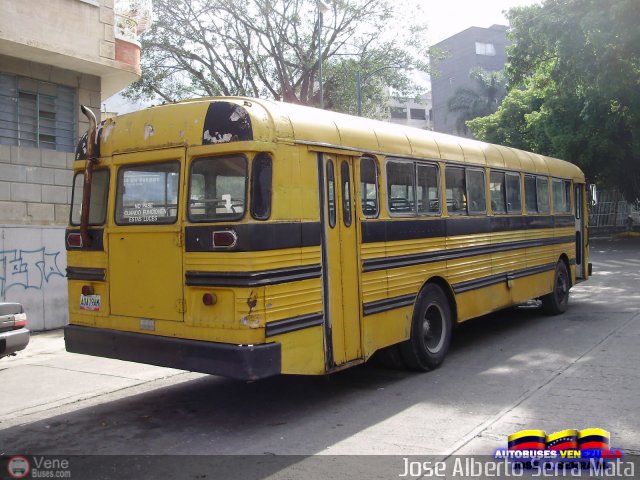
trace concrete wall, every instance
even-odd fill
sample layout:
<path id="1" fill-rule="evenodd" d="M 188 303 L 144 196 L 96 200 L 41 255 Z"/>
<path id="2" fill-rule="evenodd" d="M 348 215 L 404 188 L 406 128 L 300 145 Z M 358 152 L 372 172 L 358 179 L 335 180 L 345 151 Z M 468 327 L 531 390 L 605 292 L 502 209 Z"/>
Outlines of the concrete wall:
<path id="1" fill-rule="evenodd" d="M 64 242 L 64 229 L 68 222 L 71 195 L 73 152 L 63 152 L 10 145 L 0 145 L 0 301 L 17 301 L 23 304 L 28 316 L 29 328 L 33 330 L 47 330 L 61 327 L 68 322 L 68 310 L 66 280 L 66 254 Z M 74 88 L 76 93 L 77 138 L 89 127 L 79 112 L 79 103 L 90 105 L 99 118 L 101 86 L 100 77 L 89 75 L 21 59 L 0 55 L 0 73 L 20 75 L 27 83 L 31 79 L 50 82 Z"/>
<path id="2" fill-rule="evenodd" d="M 61 327 L 68 323 L 68 304 L 66 274 L 66 253 L 64 243 L 64 227 L 56 227 L 0 226 L 0 301 L 21 302 L 25 308 L 30 330 L 47 330 Z"/>
<path id="3" fill-rule="evenodd" d="M 0 145 L 0 301 L 15 301 L 23 304 L 29 318 L 29 329 L 38 330 L 58 328 L 66 324 L 68 319 L 66 280 L 66 254 L 64 242 L 64 229 L 68 222 L 72 177 L 70 168 L 74 154 L 14 146 Z"/>
<path id="4" fill-rule="evenodd" d="M 80 58 L 94 61 L 101 58 L 108 60 L 115 59 L 114 19 L 113 0 L 82 1 L 78 0 L 0 0 L 0 6 L 3 13 L 0 17 L 0 29 L 2 39 L 9 42 L 59 54 L 67 58 Z"/>

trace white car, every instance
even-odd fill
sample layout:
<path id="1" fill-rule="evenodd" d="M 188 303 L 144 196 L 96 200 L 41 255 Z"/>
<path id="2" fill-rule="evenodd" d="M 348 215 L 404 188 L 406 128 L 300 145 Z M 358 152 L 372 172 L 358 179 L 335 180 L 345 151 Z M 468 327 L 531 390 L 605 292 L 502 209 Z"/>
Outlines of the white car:
<path id="1" fill-rule="evenodd" d="M 27 328 L 27 317 L 21 304 L 17 303 L 0 303 L 0 357 L 3 357 L 14 354 L 19 351 L 24 349 L 28 345 L 30 337 L 30 333 Z"/>

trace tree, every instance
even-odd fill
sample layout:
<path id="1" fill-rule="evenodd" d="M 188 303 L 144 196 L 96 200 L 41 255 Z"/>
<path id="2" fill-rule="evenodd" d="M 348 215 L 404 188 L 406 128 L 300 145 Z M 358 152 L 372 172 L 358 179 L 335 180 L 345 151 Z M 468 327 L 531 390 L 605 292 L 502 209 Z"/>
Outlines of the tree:
<path id="1" fill-rule="evenodd" d="M 142 78 L 125 93 L 131 99 L 158 97 L 168 102 L 194 96 L 241 95 L 270 98 L 309 105 L 319 105 L 318 74 L 318 35 L 317 6 L 315 0 L 154 0 L 154 25 L 142 36 Z M 428 69 L 422 58 L 426 58 L 425 29 L 407 29 L 408 35 L 394 37 L 384 32 L 401 10 L 399 3 L 388 0 L 332 0 L 329 13 L 324 14 L 321 55 L 325 72 L 325 97 L 332 109 L 347 110 L 342 94 L 347 85 L 352 86 L 355 96 L 355 71 L 390 67 Z M 393 83 L 404 94 L 416 93 L 420 88 L 398 73 Z"/>
<path id="2" fill-rule="evenodd" d="M 487 116 L 495 111 L 505 94 L 505 83 L 503 71 L 486 71 L 479 67 L 472 70 L 468 76 L 476 82 L 476 89 L 466 87 L 458 88 L 452 97 L 447 101 L 448 111 L 457 114 L 456 127 L 458 133 L 468 135 L 468 128 L 466 122 L 475 118 Z"/>
<path id="3" fill-rule="evenodd" d="M 509 65 L 508 71 L 509 91 L 501 106 L 494 114 L 467 122 L 476 137 L 487 141 L 520 147 L 565 159 L 580 166 L 590 180 L 621 190 L 629 201 L 638 198 L 640 190 L 640 32 L 640 11 L 637 7 L 637 0 L 546 0 L 543 4 L 513 9 L 509 12 L 512 45 L 508 51 Z"/>

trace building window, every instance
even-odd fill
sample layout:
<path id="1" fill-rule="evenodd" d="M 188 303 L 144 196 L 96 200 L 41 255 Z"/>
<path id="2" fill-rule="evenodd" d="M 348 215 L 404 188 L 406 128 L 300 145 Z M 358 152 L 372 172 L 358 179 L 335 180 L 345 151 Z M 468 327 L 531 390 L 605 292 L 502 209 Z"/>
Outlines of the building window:
<path id="1" fill-rule="evenodd" d="M 407 109 L 403 107 L 391 107 L 390 110 L 390 114 L 391 118 L 400 119 L 406 119 L 407 117 Z"/>
<path id="2" fill-rule="evenodd" d="M 0 144 L 16 145 L 70 152 L 74 151 L 76 134 L 75 119 L 75 89 L 23 77 L 0 74 Z"/>
<path id="3" fill-rule="evenodd" d="M 411 108 L 410 111 L 410 118 L 416 120 L 426 120 L 426 111 L 425 109 L 415 108 Z"/>
<path id="4" fill-rule="evenodd" d="M 478 55 L 491 56 L 495 56 L 496 54 L 495 48 L 494 44 L 490 43 L 475 42 L 475 46 L 476 54 Z"/>

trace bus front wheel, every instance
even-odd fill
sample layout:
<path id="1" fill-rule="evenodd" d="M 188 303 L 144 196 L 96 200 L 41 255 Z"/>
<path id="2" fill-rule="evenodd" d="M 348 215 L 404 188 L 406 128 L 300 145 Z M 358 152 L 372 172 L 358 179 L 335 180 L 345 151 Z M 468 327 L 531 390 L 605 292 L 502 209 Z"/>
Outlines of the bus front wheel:
<path id="1" fill-rule="evenodd" d="M 553 291 L 541 298 L 543 311 L 550 315 L 557 315 L 563 313 L 567 310 L 569 297 L 569 291 L 571 284 L 568 271 L 564 261 L 560 260 L 557 265 L 555 270 Z"/>
<path id="2" fill-rule="evenodd" d="M 410 339 L 400 345 L 400 350 L 405 363 L 410 369 L 420 371 L 428 371 L 436 368 L 442 363 L 450 345 L 453 327 L 451 309 L 447 296 L 437 284 L 427 284 L 417 297 L 412 320 Z"/>

